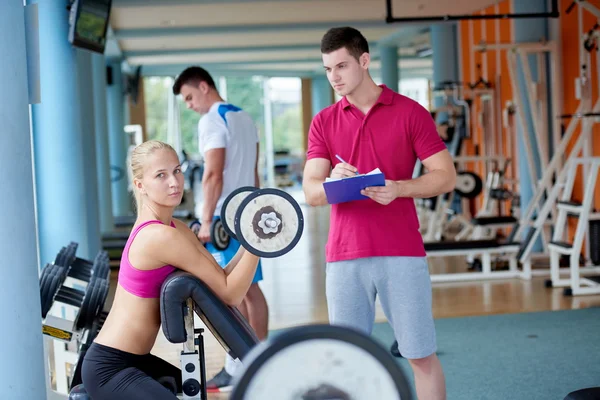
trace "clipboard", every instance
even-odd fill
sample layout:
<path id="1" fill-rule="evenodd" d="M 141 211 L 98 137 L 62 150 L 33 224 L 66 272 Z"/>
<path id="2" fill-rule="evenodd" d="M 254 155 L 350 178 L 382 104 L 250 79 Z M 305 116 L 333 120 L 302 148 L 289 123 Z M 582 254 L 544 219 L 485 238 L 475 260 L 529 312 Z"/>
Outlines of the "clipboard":
<path id="1" fill-rule="evenodd" d="M 385 186 L 385 178 L 383 173 L 377 168 L 369 173 L 345 178 L 338 179 L 327 178 L 323 185 L 327 199 L 329 204 L 335 204 L 352 201 L 368 199 L 368 197 L 361 194 L 361 190 L 373 186 Z"/>

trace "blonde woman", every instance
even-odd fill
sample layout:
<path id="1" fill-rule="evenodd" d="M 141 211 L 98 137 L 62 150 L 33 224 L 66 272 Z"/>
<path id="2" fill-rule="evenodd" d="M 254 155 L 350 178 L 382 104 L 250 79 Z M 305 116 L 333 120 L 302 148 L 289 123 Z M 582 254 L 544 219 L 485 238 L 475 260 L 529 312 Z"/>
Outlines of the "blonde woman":
<path id="1" fill-rule="evenodd" d="M 173 211 L 181 202 L 184 186 L 184 179 L 176 152 L 167 144 L 157 141 L 148 141 L 135 148 L 131 154 L 130 173 L 133 179 L 133 188 L 137 205 L 137 218 L 122 255 L 115 298 L 109 314 L 101 330 L 85 355 L 82 372 L 82 377 L 85 389 L 94 400 L 177 399 L 175 395 L 157 380 L 162 377 L 174 378 L 177 383 L 177 390 L 181 393 L 181 373 L 178 368 L 149 353 L 154 345 L 161 324 L 159 306 L 159 292 L 164 279 L 176 269 L 184 270 L 203 280 L 227 305 L 238 306 L 248 291 L 256 271 L 259 258 L 241 248 L 225 268 L 221 268 L 185 223 L 173 218 Z"/>

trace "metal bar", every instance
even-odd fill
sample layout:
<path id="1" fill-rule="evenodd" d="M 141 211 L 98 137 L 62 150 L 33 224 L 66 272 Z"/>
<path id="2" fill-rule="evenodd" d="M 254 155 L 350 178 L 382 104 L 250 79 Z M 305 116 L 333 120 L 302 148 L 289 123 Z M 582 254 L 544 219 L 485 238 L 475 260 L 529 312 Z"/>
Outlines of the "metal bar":
<path id="1" fill-rule="evenodd" d="M 517 73 L 518 69 L 517 60 L 517 55 L 513 53 L 507 53 L 506 55 L 508 63 L 508 68 L 512 87 L 513 95 L 516 106 L 517 115 L 522 127 L 524 136 L 523 138 L 523 142 L 526 152 L 526 157 L 530 172 L 531 170 L 532 189 L 535 194 L 537 189 L 538 176 L 537 169 L 534 162 L 530 139 L 531 135 L 528 126 L 520 90 L 518 86 Z"/>
<path id="2" fill-rule="evenodd" d="M 558 18 L 560 15 L 558 5 L 558 0 L 552 0 L 552 9 L 550 12 L 538 13 L 515 13 L 495 14 L 483 15 L 479 14 L 473 15 L 451 15 L 429 16 L 399 17 L 401 18 L 393 17 L 392 0 L 386 0 L 386 9 L 387 13 L 386 18 L 387 23 L 403 22 L 444 21 L 469 20 L 494 19 L 510 19 L 533 18 Z"/>
<path id="3" fill-rule="evenodd" d="M 598 18 L 600 18 L 600 11 L 598 8 L 591 4 L 587 3 L 583 1 L 579 1 L 581 2 L 578 2 L 579 6 L 584 8 Z"/>
<path id="4" fill-rule="evenodd" d="M 525 79 L 525 90 L 529 105 L 529 111 L 533 125 L 533 134 L 540 159 L 542 169 L 548 164 L 547 154 L 544 150 L 544 145 L 546 142 L 544 135 L 546 132 L 541 129 L 540 122 L 539 108 L 537 100 L 537 97 L 532 88 L 532 84 L 535 84 L 531 72 L 531 65 L 527 54 L 520 54 L 523 72 Z M 535 179 L 537 180 L 539 176 L 536 169 L 536 175 Z"/>
<path id="5" fill-rule="evenodd" d="M 474 45 L 473 48 L 475 50 L 482 51 L 486 51 L 487 49 L 498 50 L 514 50 L 519 49 L 523 51 L 530 52 L 543 52 L 554 51 L 556 47 L 555 42 L 551 41 L 546 42 L 534 42 L 512 43 L 483 43 Z"/>
<path id="6" fill-rule="evenodd" d="M 311 22 L 295 24 L 291 23 L 280 23 L 270 24 L 262 23 L 245 25 L 241 24 L 210 26 L 190 26 L 159 28 L 135 28 L 114 30 L 114 38 L 121 40 L 126 39 L 182 36 L 212 34 L 229 34 L 238 33 L 245 34 L 255 32 L 270 32 L 274 35 L 282 31 L 288 31 L 303 32 L 307 30 L 326 30 L 333 26 L 337 25 L 338 21 L 326 21 L 324 22 Z M 381 28 L 387 28 L 386 22 L 380 21 L 363 21 L 349 21 L 345 22 L 348 26 L 352 26 L 358 29 Z"/>
<path id="7" fill-rule="evenodd" d="M 186 341 L 183 346 L 186 353 L 191 353 L 195 352 L 194 319 L 194 309 L 193 300 L 190 298 L 188 298 L 185 319 Z"/>

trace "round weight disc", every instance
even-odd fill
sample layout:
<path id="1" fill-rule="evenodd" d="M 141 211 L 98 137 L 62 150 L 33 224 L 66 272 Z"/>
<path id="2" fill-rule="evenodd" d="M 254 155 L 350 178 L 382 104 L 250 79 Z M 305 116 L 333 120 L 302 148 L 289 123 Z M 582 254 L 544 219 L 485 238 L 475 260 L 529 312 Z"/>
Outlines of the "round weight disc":
<path id="1" fill-rule="evenodd" d="M 470 199 L 477 197 L 482 191 L 483 187 L 483 183 L 480 177 L 474 173 L 470 172 L 458 172 L 456 180 L 455 191 L 462 197 Z"/>
<path id="2" fill-rule="evenodd" d="M 197 236 L 201 226 L 201 223 L 197 220 L 195 220 L 190 223 L 189 227 L 196 236 Z"/>
<path id="3" fill-rule="evenodd" d="M 232 238 L 237 240 L 234 225 L 234 221 L 236 213 L 242 201 L 251 193 L 259 189 L 251 186 L 245 186 L 237 189 L 230 193 L 225 200 L 221 208 L 221 220 L 226 233 Z"/>
<path id="4" fill-rule="evenodd" d="M 212 232 L 211 233 L 211 241 L 216 250 L 222 251 L 226 249 L 229 245 L 230 241 L 230 237 L 224 228 L 224 223 L 223 225 L 222 219 L 219 218 L 212 223 L 211 228 Z"/>
<path id="5" fill-rule="evenodd" d="M 245 358 L 242 373 L 236 374 L 231 400 L 249 400 L 269 398 L 287 400 L 309 398 L 314 399 L 390 399 L 413 400 L 413 394 L 407 378 L 390 354 L 371 338 L 348 328 L 328 325 L 315 325 L 291 329 L 261 343 L 251 350 Z"/>
<path id="6" fill-rule="evenodd" d="M 268 258 L 278 257 L 290 251 L 298 242 L 302 234 L 304 225 L 302 212 L 296 201 L 287 193 L 277 189 L 268 188 L 256 191 L 248 195 L 242 202 L 236 214 L 234 225 L 237 239 L 245 249 L 258 256 Z"/>

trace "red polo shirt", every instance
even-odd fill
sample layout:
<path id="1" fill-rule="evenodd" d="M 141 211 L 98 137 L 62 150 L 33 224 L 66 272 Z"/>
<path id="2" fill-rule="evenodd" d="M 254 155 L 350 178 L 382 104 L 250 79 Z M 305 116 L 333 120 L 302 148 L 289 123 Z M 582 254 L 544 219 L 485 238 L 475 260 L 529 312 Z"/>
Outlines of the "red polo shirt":
<path id="1" fill-rule="evenodd" d="M 411 180 L 417 158 L 423 160 L 446 148 L 438 133 L 430 113 L 416 101 L 394 92 L 382 84 L 383 91 L 375 104 L 366 115 L 349 103 L 345 97 L 335 104 L 319 112 L 312 121 L 308 139 L 307 159 L 320 158 L 329 160 L 333 168 L 339 161 L 336 154 L 358 169 L 359 173 L 366 173 L 378 167 L 384 174 L 387 180 Z M 410 198 L 399 198 L 386 206 L 369 199 L 331 205 L 330 229 L 326 249 L 326 261 L 331 262 L 365 257 L 388 256 L 425 256 L 414 200 Z"/>

